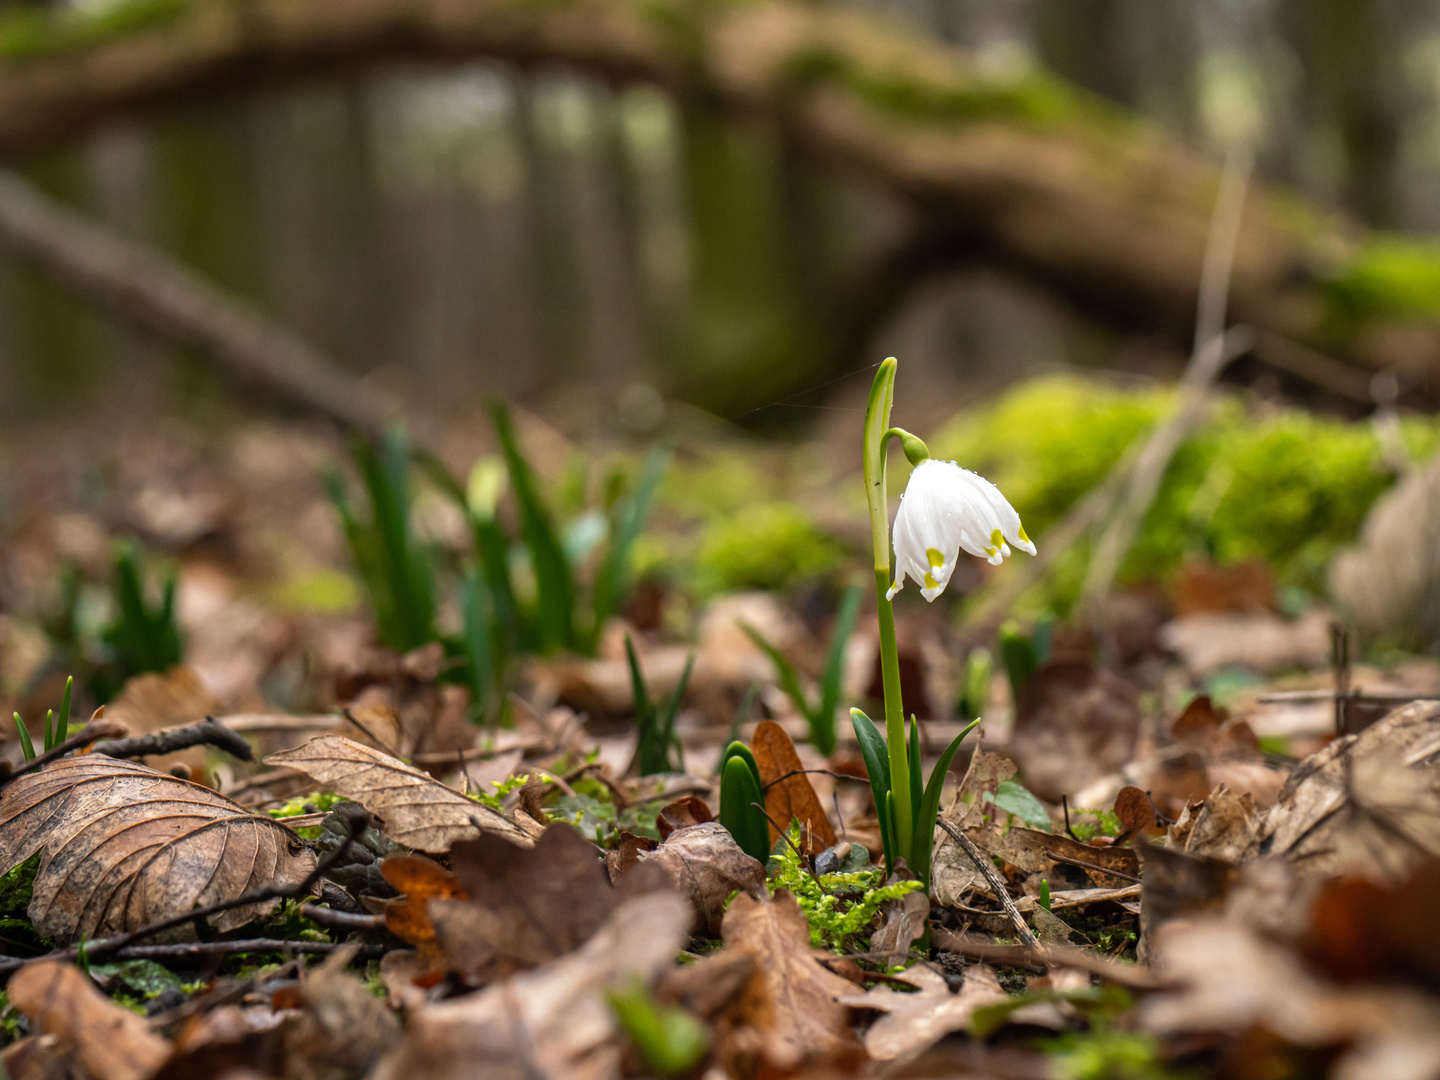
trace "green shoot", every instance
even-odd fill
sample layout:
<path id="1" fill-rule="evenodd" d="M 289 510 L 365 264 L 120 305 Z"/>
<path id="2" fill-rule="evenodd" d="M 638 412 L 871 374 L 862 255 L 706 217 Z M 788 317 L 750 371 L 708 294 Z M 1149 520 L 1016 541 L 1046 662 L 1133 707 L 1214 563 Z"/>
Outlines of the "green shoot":
<path id="1" fill-rule="evenodd" d="M 32 740 L 20 714 L 16 711 L 13 716 L 22 750 L 26 761 L 34 760 L 37 755 L 34 749 Z"/>
<path id="2" fill-rule="evenodd" d="M 674 730 L 680 706 L 689 683 L 695 658 L 693 652 L 688 658 L 680 680 L 669 698 L 663 703 L 654 703 L 649 694 L 631 637 L 626 634 L 625 643 L 630 672 L 639 739 L 637 759 L 640 776 L 671 772 L 683 772 L 683 760 L 680 755 L 680 745 Z"/>
<path id="3" fill-rule="evenodd" d="M 723 752 L 720 764 L 721 790 L 718 820 L 729 832 L 744 852 L 764 864 L 771 850 L 769 840 L 769 822 L 763 811 L 764 797 L 758 766 L 749 748 L 735 740 Z"/>
<path id="4" fill-rule="evenodd" d="M 943 785 L 951 763 L 962 741 L 980 722 L 978 718 L 964 728 L 943 752 L 922 792 L 919 781 L 918 721 L 911 717 L 908 762 L 911 778 L 912 805 L 906 809 L 896 799 L 889 768 L 887 744 L 874 723 L 860 709 L 851 709 L 852 722 L 868 772 L 880 822 L 887 872 L 893 872 L 896 862 L 902 858 L 928 892 L 935 826 Z M 897 825 L 901 814 L 909 812 L 912 840 L 908 850 L 902 846 Z"/>
<path id="5" fill-rule="evenodd" d="M 153 608 L 147 603 L 138 547 L 132 540 L 123 540 L 117 545 L 114 561 L 113 593 L 116 612 L 115 619 L 103 632 L 103 638 L 112 650 L 121 679 L 148 672 L 165 672 L 181 662 L 183 655 L 183 641 L 175 616 L 175 597 L 177 580 L 173 573 L 164 582 L 159 607 Z"/>
<path id="6" fill-rule="evenodd" d="M 846 646 L 854 628 L 863 592 L 862 585 L 851 585 L 842 600 L 827 653 L 826 665 L 820 682 L 818 698 L 812 702 L 801 686 L 798 674 L 787 658 L 753 626 L 742 624 L 741 628 L 770 659 L 775 668 L 781 688 L 808 722 L 811 741 L 822 754 L 831 755 L 836 748 L 835 712 L 839 704 Z"/>
<path id="7" fill-rule="evenodd" d="M 993 658 L 989 649 L 978 647 L 971 650 L 967 658 L 961 696 L 957 708 L 957 714 L 963 718 L 982 717 L 988 711 L 993 667 Z"/>
<path id="8" fill-rule="evenodd" d="M 607 991 L 607 998 L 621 1028 L 653 1071 L 660 1076 L 674 1076 L 687 1073 L 699 1063 L 709 1049 L 709 1032 L 707 1027 L 679 1006 L 659 1004 L 643 981 L 635 978 L 628 989 Z"/>
<path id="9" fill-rule="evenodd" d="M 352 453 L 370 503 L 368 519 L 361 520 L 351 503 L 343 478 L 334 471 L 325 477 L 326 488 L 338 514 L 358 572 L 370 597 L 382 643 L 403 653 L 435 640 L 433 567 L 430 554 L 413 536 L 410 519 L 411 502 L 409 487 L 410 449 L 402 430 L 391 429 L 379 447 L 363 441 L 357 442 Z"/>
<path id="10" fill-rule="evenodd" d="M 1051 897 L 1048 879 L 1042 878 L 1039 888 L 1039 895 L 1038 902 L 1040 907 L 1047 911 L 1051 911 Z"/>

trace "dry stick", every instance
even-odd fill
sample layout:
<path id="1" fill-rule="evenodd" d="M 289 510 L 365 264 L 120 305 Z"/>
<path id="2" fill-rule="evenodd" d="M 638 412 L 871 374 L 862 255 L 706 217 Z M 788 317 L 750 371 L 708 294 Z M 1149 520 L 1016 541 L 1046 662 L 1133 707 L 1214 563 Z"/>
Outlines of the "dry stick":
<path id="1" fill-rule="evenodd" d="M 985 961 L 1021 966 L 1056 965 L 1086 972 L 1131 989 L 1152 990 L 1165 985 L 1145 968 L 1095 955 L 1073 947 L 1040 945 L 1032 946 L 1002 945 L 961 934 L 942 927 L 932 931 L 932 944 L 941 950 L 972 956 Z"/>
<path id="2" fill-rule="evenodd" d="M 261 938 L 211 942 L 197 942 L 163 945 L 145 945 L 121 947 L 110 953 L 108 958 L 119 960 L 129 959 L 182 960 L 193 957 L 222 956 L 253 952 L 306 953 L 323 954 L 344 948 L 356 948 L 354 943 L 301 941 L 285 939 Z M 385 945 L 362 945 L 359 952 L 363 959 L 377 959 L 389 950 Z"/>
<path id="3" fill-rule="evenodd" d="M 319 924 L 347 930 L 380 930 L 386 927 L 385 916 L 347 912 L 329 908 L 324 908 L 309 904 L 301 904 L 300 913 Z"/>
<path id="4" fill-rule="evenodd" d="M 277 885 L 273 883 L 251 890 L 233 898 L 190 910 L 133 931 L 86 943 L 82 946 L 54 951 L 42 957 L 8 960 L 0 964 L 0 976 L 7 976 L 32 959 L 73 960 L 83 951 L 88 957 L 107 955 L 128 946 L 134 941 L 230 910 L 275 899 L 295 899 L 309 895 L 320 878 L 342 859 L 370 822 L 370 814 L 355 807 L 340 811 L 349 823 L 349 835 L 297 885 Z"/>
<path id="5" fill-rule="evenodd" d="M 1024 943 L 1032 949 L 1039 947 L 1039 942 L 1018 910 L 1009 894 L 1004 882 L 990 859 L 961 831 L 942 819 L 937 819 L 937 823 L 961 848 L 985 878 L 991 890 L 1002 905 Z"/>
<path id="6" fill-rule="evenodd" d="M 210 745 L 223 750 L 235 757 L 247 761 L 254 760 L 250 745 L 242 737 L 212 716 L 207 716 L 204 720 L 184 727 L 154 732 L 148 735 L 97 742 L 93 752 L 116 758 L 130 758 L 171 753 L 199 745 Z"/>
<path id="7" fill-rule="evenodd" d="M 103 737 L 121 735 L 126 731 L 124 725 L 118 722 L 101 718 L 91 720 L 84 728 L 57 746 L 26 763 L 19 772 L 10 772 L 0 777 L 0 790 L 24 774 L 39 769 L 81 747 Z"/>
<path id="8" fill-rule="evenodd" d="M 353 379 L 324 354 L 246 304 L 220 290 L 159 251 L 127 239 L 76 214 L 8 171 L 0 171 L 0 240 L 81 293 L 105 305 L 121 317 L 180 344 L 203 347 L 238 375 L 261 385 L 289 401 L 370 436 L 378 435 L 397 412 L 393 402 L 371 386 Z"/>
<path id="9" fill-rule="evenodd" d="M 1211 387 L 1229 359 L 1233 358 L 1225 327 L 1229 286 L 1254 154 L 1247 143 L 1233 147 L 1227 155 L 1206 246 L 1198 299 L 1193 352 L 1180 386 L 1179 401 L 1172 415 L 1155 429 L 1140 452 L 1117 509 L 1093 552 L 1082 592 L 1082 608 L 1099 614 L 1099 608 L 1111 589 L 1120 566 L 1154 500 L 1168 466 L 1188 433 L 1207 413 Z M 1253 342 L 1253 332 L 1245 331 L 1247 349 Z"/>

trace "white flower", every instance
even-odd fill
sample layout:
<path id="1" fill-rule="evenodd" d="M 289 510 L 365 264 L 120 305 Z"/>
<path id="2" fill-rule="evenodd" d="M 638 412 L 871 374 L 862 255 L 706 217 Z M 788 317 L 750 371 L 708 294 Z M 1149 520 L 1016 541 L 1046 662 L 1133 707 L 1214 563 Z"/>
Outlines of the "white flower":
<path id="1" fill-rule="evenodd" d="M 1011 553 L 1010 544 L 1034 556 L 1036 548 L 1025 533 L 1018 514 L 992 483 L 952 462 L 927 459 L 913 469 L 893 526 L 893 547 L 896 560 L 896 577 L 886 596 L 891 599 L 902 587 L 907 575 L 919 585 L 926 600 L 932 601 L 944 590 L 956 566 L 960 549 L 997 565 Z"/>

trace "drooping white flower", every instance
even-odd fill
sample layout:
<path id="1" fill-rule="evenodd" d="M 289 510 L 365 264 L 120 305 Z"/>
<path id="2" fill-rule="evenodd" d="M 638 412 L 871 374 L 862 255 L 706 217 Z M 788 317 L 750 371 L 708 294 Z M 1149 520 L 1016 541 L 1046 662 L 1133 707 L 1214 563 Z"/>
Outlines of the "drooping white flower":
<path id="1" fill-rule="evenodd" d="M 906 575 L 921 586 L 922 595 L 930 602 L 943 592 L 956 566 L 960 549 L 997 565 L 1012 553 L 1010 544 L 1033 555 L 1037 550 L 1026 534 L 1018 514 L 992 482 L 951 462 L 928 459 L 914 467 L 901 501 L 891 535 L 896 562 L 895 579 L 886 596 L 891 598 L 902 588 Z"/>

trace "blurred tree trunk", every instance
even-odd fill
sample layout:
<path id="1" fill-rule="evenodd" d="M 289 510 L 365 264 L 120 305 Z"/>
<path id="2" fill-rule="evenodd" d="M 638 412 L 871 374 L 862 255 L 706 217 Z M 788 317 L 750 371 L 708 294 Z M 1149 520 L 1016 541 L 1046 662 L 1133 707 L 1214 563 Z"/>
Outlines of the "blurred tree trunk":
<path id="1" fill-rule="evenodd" d="M 615 0 L 575 0 L 543 5 L 524 0 L 254 0 L 242 7 L 197 1 L 169 22 L 81 48 L 0 64 L 0 152 L 18 153 L 70 136 L 118 113 L 294 78 L 351 70 L 398 57 L 447 61 L 485 55 L 525 65 L 565 64 L 616 83 L 653 82 L 686 101 L 701 93 L 712 116 L 747 116 L 821 166 L 839 168 L 898 198 L 909 209 L 920 260 L 898 250 L 879 263 L 881 269 L 983 259 L 1027 276 L 1123 328 L 1163 331 L 1187 346 L 1218 173 L 1145 123 L 1068 85 L 1035 72 L 1006 78 L 981 73 L 965 56 L 850 12 L 775 0 L 716 7 L 664 0 L 642 6 Z M 1428 373 L 1440 368 L 1440 301 L 1426 301 L 1427 289 L 1389 289 L 1386 274 L 1440 275 L 1440 253 L 1418 250 L 1407 263 L 1377 263 L 1365 235 L 1288 197 L 1256 189 L 1247 202 L 1231 283 L 1231 311 L 1269 337 L 1293 340 L 1366 366 L 1411 365 Z M 775 232 L 774 184 L 707 191 L 714 178 L 772 167 L 746 160 L 736 134 L 697 129 L 687 134 L 688 184 L 697 232 L 698 319 L 730 339 L 719 347 L 749 364 L 739 377 L 699 362 L 693 388 L 720 398 L 737 377 L 777 390 L 804 383 L 842 349 L 814 320 L 786 272 L 754 267 L 784 266 L 788 238 Z M 568 349 L 577 297 L 564 248 L 562 216 L 546 191 L 554 165 L 522 106 L 520 132 L 536 199 L 529 211 L 544 263 L 537 270 L 556 356 Z M 1188 83 L 1184 61 L 1166 53 L 1149 59 Z M 1104 0 L 1111 17 L 1144 17 L 1142 7 Z M 836 326 L 850 316 L 832 300 L 827 315 Z"/>

